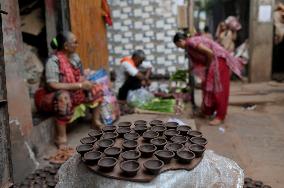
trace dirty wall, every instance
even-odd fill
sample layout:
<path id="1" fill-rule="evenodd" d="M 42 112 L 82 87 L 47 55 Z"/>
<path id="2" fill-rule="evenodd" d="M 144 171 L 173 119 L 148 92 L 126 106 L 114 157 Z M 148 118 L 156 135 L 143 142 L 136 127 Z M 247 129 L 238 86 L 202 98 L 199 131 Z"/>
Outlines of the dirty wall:
<path id="1" fill-rule="evenodd" d="M 114 22 L 113 27 L 108 27 L 108 39 L 110 56 L 109 59 L 110 65 L 113 69 L 118 65 L 121 57 L 129 55 L 135 49 L 143 49 L 146 53 L 147 59 L 155 66 L 154 73 L 163 75 L 167 73 L 172 72 L 179 68 L 186 68 L 187 64 L 184 58 L 183 52 L 177 49 L 172 42 L 172 38 L 177 30 L 177 7 L 176 0 L 131 0 L 133 1 L 108 0 L 109 3 L 112 10 L 113 22 Z"/>

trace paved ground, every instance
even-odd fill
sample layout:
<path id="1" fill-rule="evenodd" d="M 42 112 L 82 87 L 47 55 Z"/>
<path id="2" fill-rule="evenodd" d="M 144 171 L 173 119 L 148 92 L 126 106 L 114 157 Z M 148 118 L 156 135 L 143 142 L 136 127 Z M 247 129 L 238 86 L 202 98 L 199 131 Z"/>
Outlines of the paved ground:
<path id="1" fill-rule="evenodd" d="M 246 176 L 250 177 L 256 180 L 260 180 L 274 187 L 283 187 L 284 183 L 282 176 L 284 172 L 284 111 L 284 84 L 270 83 L 262 84 L 233 84 L 231 88 L 231 95 L 230 100 L 233 105 L 229 106 L 229 110 L 227 118 L 224 125 L 214 127 L 208 126 L 208 121 L 203 119 L 196 119 L 197 129 L 201 130 L 209 141 L 208 148 L 213 150 L 219 154 L 235 160 L 245 171 Z M 90 129 L 88 123 L 83 123 L 72 128 L 68 136 L 70 145 L 76 146 L 79 142 L 79 139 L 87 134 Z M 131 119 L 129 120 L 156 118 L 153 116 L 135 114 L 130 116 L 125 116 L 120 120 Z M 253 103 L 257 104 L 255 110 L 247 110 L 238 105 L 242 104 L 242 101 L 248 102 L 252 101 Z M 167 116 L 155 116 L 158 118 L 167 119 Z M 197 92 L 198 101 L 200 102 L 200 92 Z"/>
<path id="2" fill-rule="evenodd" d="M 239 106 L 229 106 L 229 114 L 224 125 L 215 127 L 209 126 L 206 120 L 197 119 L 196 122 L 197 126 L 205 135 L 209 141 L 208 148 L 212 149 L 218 153 L 234 160 L 245 170 L 246 176 L 259 180 L 274 187 L 283 187 L 284 183 L 284 180 L 282 176 L 284 172 L 284 122 L 284 99 L 283 85 L 277 86 L 277 92 L 270 90 L 264 85 L 257 87 L 253 87 L 245 86 L 251 89 L 249 90 L 260 91 L 266 91 L 268 95 L 278 95 L 280 98 L 273 98 L 274 102 L 268 103 L 259 103 L 254 110 L 246 110 Z M 262 96 L 254 96 L 255 99 Z M 237 96 L 232 96 L 233 98 Z"/>

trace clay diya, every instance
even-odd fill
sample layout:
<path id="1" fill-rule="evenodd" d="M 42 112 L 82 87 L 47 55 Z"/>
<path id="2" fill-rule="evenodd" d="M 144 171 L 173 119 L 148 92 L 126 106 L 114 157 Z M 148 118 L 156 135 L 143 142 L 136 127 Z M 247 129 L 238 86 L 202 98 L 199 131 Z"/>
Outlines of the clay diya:
<path id="1" fill-rule="evenodd" d="M 253 182 L 246 184 L 242 187 L 245 188 L 256 188 L 256 187 L 253 183 Z"/>
<path id="2" fill-rule="evenodd" d="M 138 133 L 140 135 L 141 135 L 148 129 L 146 125 L 142 124 L 139 124 L 134 127 L 134 131 Z"/>
<path id="3" fill-rule="evenodd" d="M 271 186 L 267 185 L 263 185 L 262 188 L 273 188 Z"/>
<path id="4" fill-rule="evenodd" d="M 101 129 L 105 132 L 114 132 L 116 130 L 116 126 L 105 126 Z"/>
<path id="5" fill-rule="evenodd" d="M 188 132 L 188 135 L 190 138 L 195 137 L 202 137 L 202 133 L 200 131 L 192 130 Z"/>
<path id="6" fill-rule="evenodd" d="M 180 134 L 180 132 L 176 130 L 171 129 L 169 130 L 164 131 L 164 135 L 165 135 L 167 139 L 169 139 L 174 136 L 176 136 Z"/>
<path id="7" fill-rule="evenodd" d="M 161 160 L 166 164 L 170 162 L 171 160 L 175 155 L 176 154 L 172 151 L 164 150 L 159 150 L 155 152 L 154 155 L 160 160 Z"/>
<path id="8" fill-rule="evenodd" d="M 194 151 L 194 153 L 196 157 L 197 158 L 202 156 L 205 150 L 205 147 L 201 145 L 195 144 L 193 144 L 189 146 L 189 148 L 193 153 Z"/>
<path id="9" fill-rule="evenodd" d="M 138 142 L 134 140 L 125 140 L 122 145 L 123 146 L 125 150 L 135 150 L 138 145 Z"/>
<path id="10" fill-rule="evenodd" d="M 165 125 L 167 129 L 176 129 L 178 125 L 178 123 L 176 122 L 168 122 L 163 125 Z"/>
<path id="11" fill-rule="evenodd" d="M 141 125 L 139 124 L 147 125 L 147 121 L 143 120 L 136 120 L 134 123 L 134 125 L 139 125 L 137 124 Z"/>
<path id="12" fill-rule="evenodd" d="M 254 181 L 254 185 L 257 187 L 262 187 L 263 186 L 263 182 L 261 181 Z"/>
<path id="13" fill-rule="evenodd" d="M 130 127 L 118 127 L 117 130 L 116 130 L 119 135 L 119 137 L 124 137 L 122 136 L 126 133 L 132 132 L 131 131 Z"/>
<path id="14" fill-rule="evenodd" d="M 183 126 L 178 126 L 176 130 L 181 132 L 180 133 L 180 134 L 186 136 L 189 130 L 190 132 L 191 128 L 192 127 L 185 125 L 181 125 Z"/>
<path id="15" fill-rule="evenodd" d="M 108 172 L 112 171 L 115 166 L 117 163 L 117 159 L 116 159 L 112 157 L 107 157 L 103 158 L 98 161 L 98 165 L 99 169 L 100 170 L 104 172 Z"/>
<path id="16" fill-rule="evenodd" d="M 154 175 L 158 174 L 161 169 L 164 165 L 164 162 L 160 160 L 155 159 L 151 159 L 146 161 L 143 163 L 143 165 L 147 172 L 151 174 L 156 174 Z"/>
<path id="17" fill-rule="evenodd" d="M 156 146 L 158 150 L 159 149 L 163 149 L 166 144 L 167 144 L 167 140 L 163 138 L 154 138 L 156 139 L 151 139 L 150 143 Z"/>
<path id="18" fill-rule="evenodd" d="M 202 137 L 193 137 L 189 140 L 194 144 L 197 144 L 205 146 L 208 142 L 206 141 L 208 140 Z"/>
<path id="19" fill-rule="evenodd" d="M 122 170 L 123 174 L 124 174 L 129 177 L 132 177 L 136 175 L 140 167 L 139 163 L 138 162 L 133 160 L 128 160 L 130 161 L 123 161 L 120 165 L 120 169 Z"/>
<path id="20" fill-rule="evenodd" d="M 155 145 L 151 144 L 143 144 L 138 147 L 138 148 L 141 153 L 141 156 L 145 158 L 148 158 L 152 156 L 153 154 L 157 149 L 157 147 Z"/>
<path id="21" fill-rule="evenodd" d="M 153 131 L 158 132 L 161 137 L 166 129 L 166 127 L 162 125 L 157 125 L 155 126 L 154 126 L 150 129 Z"/>
<path id="22" fill-rule="evenodd" d="M 171 142 L 172 141 L 175 143 L 185 144 L 188 140 L 187 137 L 179 135 L 178 136 L 174 136 L 171 138 Z"/>
<path id="23" fill-rule="evenodd" d="M 119 124 L 118 122 L 118 127 L 129 127 L 133 124 L 130 122 L 120 122 Z"/>
<path id="24" fill-rule="evenodd" d="M 49 186 L 48 187 L 52 188 L 50 187 L 55 187 L 57 183 L 57 182 L 53 180 L 54 181 L 48 181 L 45 183 Z"/>
<path id="25" fill-rule="evenodd" d="M 107 132 L 103 134 L 102 137 L 104 139 L 113 139 L 113 140 L 117 138 L 118 137 L 118 133 L 114 132 Z"/>
<path id="26" fill-rule="evenodd" d="M 177 154 L 178 160 L 181 164 L 182 163 L 188 164 L 189 163 L 195 158 L 195 154 L 193 152 L 185 150 L 179 150 L 181 151 L 177 151 Z"/>
<path id="27" fill-rule="evenodd" d="M 253 182 L 254 181 L 250 178 L 246 177 L 245 179 L 244 177 L 244 182 L 245 184 Z"/>
<path id="28" fill-rule="evenodd" d="M 46 181 L 46 185 L 48 185 L 48 187 L 55 187 L 57 183 L 57 182 L 53 180 L 54 181 Z"/>
<path id="29" fill-rule="evenodd" d="M 149 123 L 151 126 L 162 125 L 163 125 L 163 121 L 159 120 L 153 120 Z"/>
<path id="30" fill-rule="evenodd" d="M 88 135 L 92 137 L 97 137 L 95 138 L 99 139 L 103 133 L 101 130 L 93 130 L 89 132 Z"/>
<path id="31" fill-rule="evenodd" d="M 93 145 L 97 140 L 97 138 L 95 137 L 85 137 L 81 139 L 80 138 L 80 142 L 83 144 L 89 144 Z"/>
<path id="32" fill-rule="evenodd" d="M 98 141 L 97 140 L 97 145 L 98 145 L 100 150 L 103 151 L 107 148 L 113 146 L 114 145 L 114 141 L 111 139 L 102 139 Z"/>
<path id="33" fill-rule="evenodd" d="M 144 131 L 143 135 L 142 135 L 145 141 L 148 142 L 152 139 L 157 138 L 159 135 L 160 134 L 151 130 L 149 130 L 145 132 Z"/>
<path id="34" fill-rule="evenodd" d="M 141 155 L 142 154 L 138 151 L 134 150 L 128 150 L 130 151 L 126 151 L 121 154 L 121 155 L 124 160 L 137 160 Z"/>
<path id="35" fill-rule="evenodd" d="M 102 153 L 98 151 L 92 151 L 85 153 L 83 158 L 84 158 L 86 164 L 90 165 L 94 165 L 97 164 L 98 160 L 102 157 Z"/>
<path id="36" fill-rule="evenodd" d="M 93 149 L 93 145 L 89 144 L 84 144 L 80 145 L 76 147 L 76 151 L 82 156 L 87 152 L 91 151 Z"/>
<path id="37" fill-rule="evenodd" d="M 166 143 L 165 149 L 171 151 L 175 152 L 175 153 L 180 150 L 184 148 L 183 144 L 175 143 L 168 143 L 167 145 Z"/>
<path id="38" fill-rule="evenodd" d="M 128 133 L 124 134 L 124 139 L 129 140 L 137 140 L 138 139 L 140 135 L 137 133 Z"/>
<path id="39" fill-rule="evenodd" d="M 105 148 L 104 152 L 106 156 L 111 157 L 118 158 L 120 154 L 122 151 L 122 149 L 117 147 L 110 147 L 106 149 Z"/>

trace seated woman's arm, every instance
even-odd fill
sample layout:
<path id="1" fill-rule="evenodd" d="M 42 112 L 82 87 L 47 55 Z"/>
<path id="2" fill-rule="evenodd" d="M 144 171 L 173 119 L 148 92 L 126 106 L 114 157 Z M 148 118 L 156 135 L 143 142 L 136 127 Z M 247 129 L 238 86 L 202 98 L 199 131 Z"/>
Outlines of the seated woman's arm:
<path id="1" fill-rule="evenodd" d="M 92 88 L 92 83 L 86 80 L 85 81 L 78 83 L 64 83 L 52 82 L 48 83 L 49 87 L 55 90 L 79 90 L 77 89 L 91 90 Z"/>

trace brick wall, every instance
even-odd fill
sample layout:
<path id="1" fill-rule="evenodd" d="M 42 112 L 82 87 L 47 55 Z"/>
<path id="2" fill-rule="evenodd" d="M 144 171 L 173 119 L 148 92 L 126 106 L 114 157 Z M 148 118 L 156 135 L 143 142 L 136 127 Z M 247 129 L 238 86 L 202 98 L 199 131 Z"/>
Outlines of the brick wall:
<path id="1" fill-rule="evenodd" d="M 124 56 L 130 55 L 134 49 L 143 49 L 147 56 L 147 60 L 151 62 L 154 66 L 154 73 L 159 74 L 164 74 L 172 72 L 179 68 L 186 69 L 187 64 L 184 58 L 183 52 L 182 50 L 178 50 L 172 42 L 172 38 L 177 30 L 177 9 L 176 0 L 108 0 L 111 7 L 114 25 L 108 28 L 108 39 L 110 56 L 109 58 L 110 66 L 113 68 L 119 64 L 119 60 Z"/>

